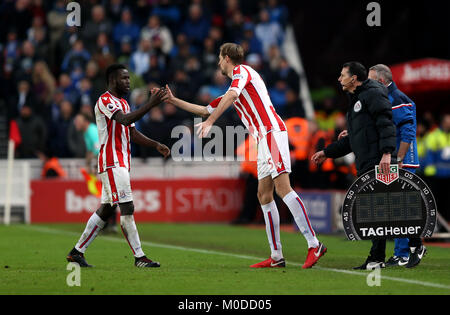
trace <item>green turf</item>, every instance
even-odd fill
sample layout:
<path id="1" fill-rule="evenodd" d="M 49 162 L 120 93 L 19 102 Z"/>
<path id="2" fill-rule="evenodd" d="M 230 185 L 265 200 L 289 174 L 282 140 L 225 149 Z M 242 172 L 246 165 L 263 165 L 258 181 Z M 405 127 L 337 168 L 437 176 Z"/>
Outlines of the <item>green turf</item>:
<path id="1" fill-rule="evenodd" d="M 81 224 L 61 224 L 57 225 L 22 225 L 0 226 L 0 294 L 162 294 L 201 295 L 205 294 L 244 295 L 341 294 L 450 294 L 450 249 L 428 246 L 428 254 L 419 266 L 413 269 L 397 268 L 381 270 L 381 286 L 368 287 L 366 279 L 369 272 L 355 272 L 350 268 L 363 262 L 370 246 L 370 242 L 349 242 L 342 236 L 319 236 L 328 248 L 328 252 L 313 269 L 304 270 L 300 268 L 306 253 L 306 243 L 302 235 L 286 232 L 281 234 L 284 255 L 288 263 L 285 269 L 250 269 L 249 265 L 269 256 L 267 240 L 264 229 L 259 229 L 226 225 L 194 224 L 138 224 L 144 250 L 149 257 L 160 262 L 163 267 L 155 269 L 139 269 L 134 267 L 131 251 L 122 235 L 100 235 L 91 245 L 86 253 L 86 258 L 95 268 L 81 269 L 81 287 L 67 286 L 66 279 L 69 274 L 65 257 L 76 241 L 85 226 Z M 393 242 L 388 242 L 388 254 L 392 252 Z"/>

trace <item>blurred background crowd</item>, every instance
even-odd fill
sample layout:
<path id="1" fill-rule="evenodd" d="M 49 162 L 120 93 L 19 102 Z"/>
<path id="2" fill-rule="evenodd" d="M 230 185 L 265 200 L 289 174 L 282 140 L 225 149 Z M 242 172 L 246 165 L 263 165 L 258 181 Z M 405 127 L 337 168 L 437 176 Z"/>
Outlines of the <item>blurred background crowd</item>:
<path id="1" fill-rule="evenodd" d="M 356 174 L 351 157 L 325 163 L 319 168 L 309 162 L 310 155 L 335 139 L 345 127 L 346 102 L 336 87 L 320 89 L 313 93 L 315 116 L 313 120 L 305 118 L 305 110 L 300 99 L 300 76 L 289 63 L 282 48 L 288 22 L 296 24 L 296 12 L 290 11 L 286 0 L 228 0 L 224 1 L 180 0 L 92 0 L 78 1 L 81 5 L 81 27 L 69 27 L 66 23 L 68 1 L 18 0 L 4 0 L 0 5 L 0 109 L 7 122 L 16 121 L 22 141 L 16 148 L 16 158 L 84 158 L 87 152 L 83 133 L 73 119 L 80 113 L 94 121 L 93 107 L 97 99 L 106 89 L 104 72 L 108 65 L 115 62 L 125 64 L 130 71 L 133 91 L 127 98 L 133 110 L 147 100 L 150 88 L 168 83 L 175 95 L 187 101 L 205 105 L 217 97 L 225 93 L 231 82 L 217 70 L 218 50 L 223 42 L 241 43 L 246 53 L 245 63 L 256 69 L 263 77 L 276 110 L 288 124 L 289 129 L 296 185 L 305 188 L 346 189 Z M 178 125 L 184 125 L 193 130 L 193 116 L 167 103 L 154 109 L 137 124 L 137 128 L 146 135 L 169 146 L 179 139 L 171 139 L 171 130 Z M 433 113 L 427 112 L 419 117 L 418 137 L 421 157 L 425 157 L 427 150 L 425 138 L 430 132 L 442 126 Z M 217 122 L 219 126 L 236 125 L 242 123 L 232 108 Z M 159 155 L 154 151 L 133 146 L 132 155 L 144 158 Z M 314 87 L 325 85 L 318 77 L 313 75 L 308 78 Z M 321 67 L 338 75 L 341 64 L 333 62 L 335 68 Z M 334 41 L 320 40 L 320 44 L 337 45 Z M 319 50 L 317 54 L 324 55 L 327 50 Z M 308 17 L 302 15 L 302 21 L 308 22 Z M 336 56 L 330 50 L 327 56 Z"/>

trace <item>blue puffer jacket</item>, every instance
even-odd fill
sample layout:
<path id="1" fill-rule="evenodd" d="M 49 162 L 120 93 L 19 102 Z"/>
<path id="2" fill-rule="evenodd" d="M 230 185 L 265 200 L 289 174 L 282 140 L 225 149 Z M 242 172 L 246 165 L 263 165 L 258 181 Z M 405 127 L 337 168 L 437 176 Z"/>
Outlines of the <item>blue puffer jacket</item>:
<path id="1" fill-rule="evenodd" d="M 392 110 L 393 120 L 396 127 L 397 143 L 397 150 L 398 150 L 401 142 L 410 143 L 410 147 L 403 160 L 403 164 L 404 168 L 408 168 L 415 169 L 419 167 L 419 161 L 417 149 L 416 132 L 417 127 L 416 116 L 416 104 L 407 96 L 403 92 L 399 90 L 393 81 L 388 87 L 388 96 L 392 106 Z"/>

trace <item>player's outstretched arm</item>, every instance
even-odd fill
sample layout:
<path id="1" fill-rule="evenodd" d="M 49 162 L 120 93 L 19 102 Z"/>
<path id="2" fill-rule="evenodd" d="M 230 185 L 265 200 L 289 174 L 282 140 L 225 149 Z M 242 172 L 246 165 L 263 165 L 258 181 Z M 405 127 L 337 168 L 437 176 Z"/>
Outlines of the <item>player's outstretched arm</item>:
<path id="1" fill-rule="evenodd" d="M 140 132 L 134 127 L 130 127 L 130 140 L 135 143 L 139 145 L 155 148 L 158 152 L 166 158 L 170 155 L 170 150 L 167 146 L 149 138 L 144 135 Z"/>
<path id="2" fill-rule="evenodd" d="M 175 97 L 170 89 L 168 85 L 166 85 L 167 96 L 167 100 L 166 101 L 172 104 L 181 109 L 202 117 L 208 117 L 210 114 L 207 109 L 206 106 L 203 106 L 191 103 L 185 101 Z"/>
<path id="3" fill-rule="evenodd" d="M 160 89 L 153 89 L 149 100 L 147 103 L 136 110 L 127 114 L 126 114 L 119 110 L 111 118 L 124 125 L 128 126 L 142 118 L 146 113 L 154 107 L 158 105 L 163 101 L 167 99 L 167 93 L 164 87 Z"/>
<path id="4" fill-rule="evenodd" d="M 238 98 L 238 94 L 233 90 L 229 90 L 222 98 L 216 108 L 206 121 L 195 125 L 198 129 L 197 130 L 197 134 L 201 139 L 207 136 L 212 126 L 217 119 L 221 116 L 223 112 L 231 106 Z"/>

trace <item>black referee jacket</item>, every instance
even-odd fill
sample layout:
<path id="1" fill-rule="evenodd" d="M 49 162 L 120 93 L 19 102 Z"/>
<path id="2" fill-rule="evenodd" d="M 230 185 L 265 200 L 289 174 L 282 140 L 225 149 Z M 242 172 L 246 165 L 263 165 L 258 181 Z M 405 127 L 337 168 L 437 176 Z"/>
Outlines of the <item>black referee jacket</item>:
<path id="1" fill-rule="evenodd" d="M 393 158 L 396 147 L 396 129 L 392 117 L 392 106 L 388 98 L 387 90 L 380 82 L 368 79 L 362 83 L 362 85 L 357 87 L 353 94 L 349 92 L 350 100 L 350 107 L 347 113 L 347 125 L 348 135 L 340 140 L 331 144 L 324 149 L 325 155 L 330 158 L 337 158 L 348 154 L 354 152 L 356 158 L 355 162 L 358 176 L 368 171 L 378 165 L 382 157 L 383 153 L 391 153 Z"/>

